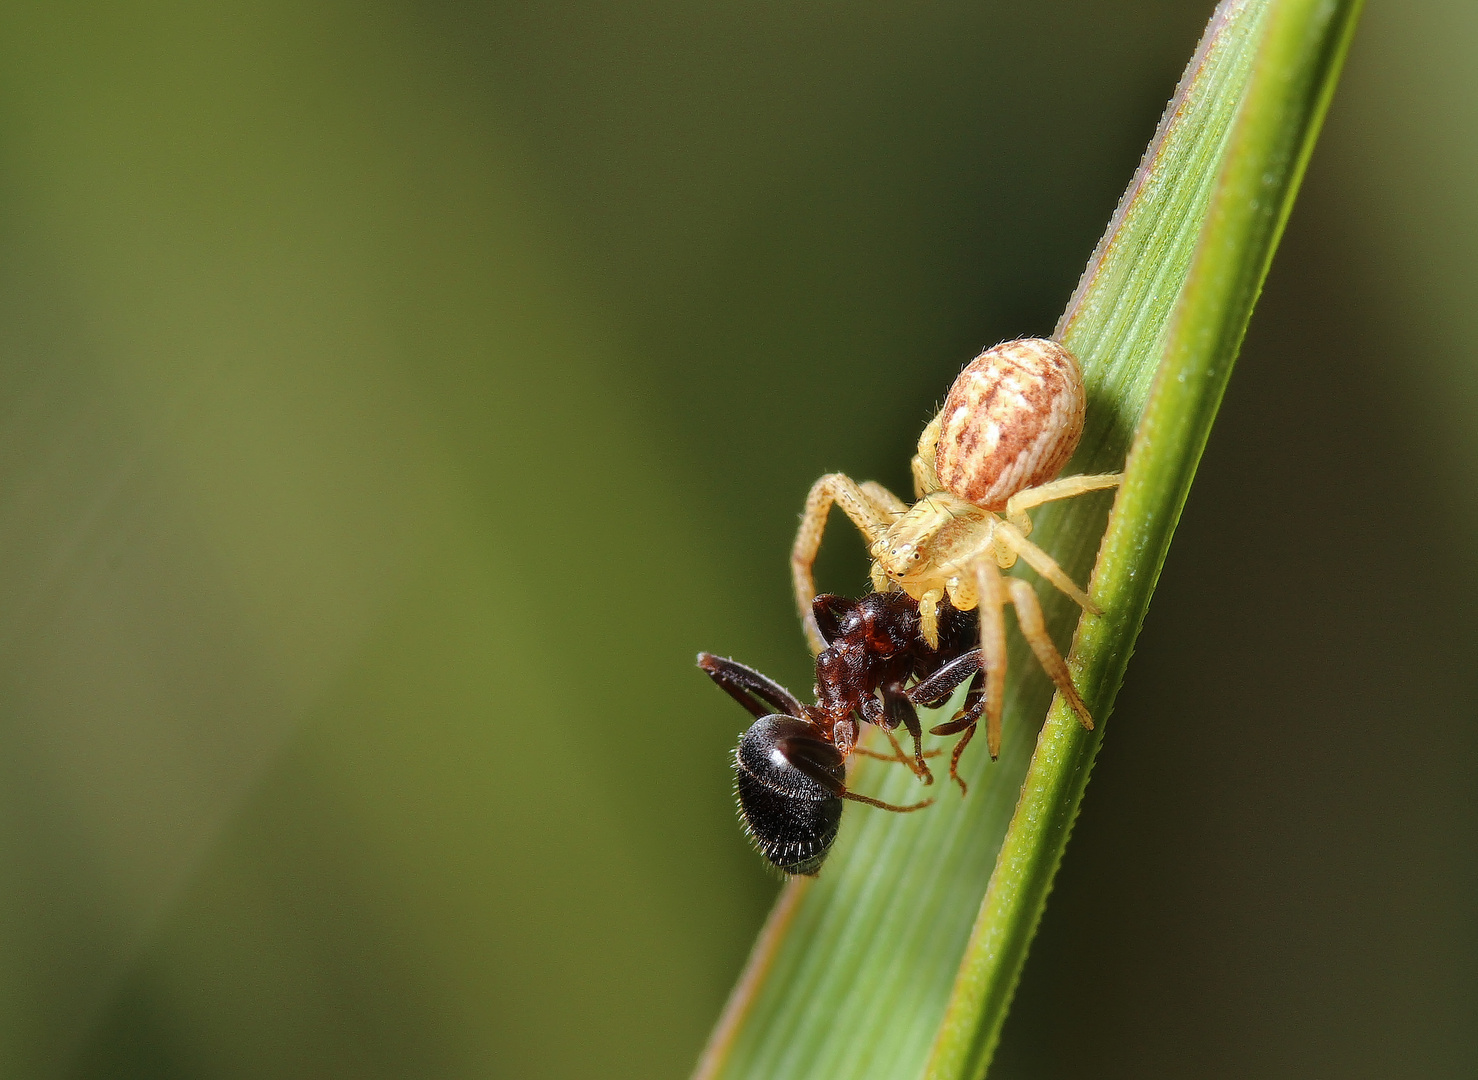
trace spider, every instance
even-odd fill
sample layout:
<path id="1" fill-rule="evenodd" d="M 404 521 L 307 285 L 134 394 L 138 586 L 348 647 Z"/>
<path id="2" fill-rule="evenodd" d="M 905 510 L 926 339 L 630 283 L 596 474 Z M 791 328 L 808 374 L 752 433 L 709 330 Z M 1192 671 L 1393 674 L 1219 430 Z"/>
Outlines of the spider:
<path id="1" fill-rule="evenodd" d="M 910 691 L 903 689 L 909 679 L 930 679 L 934 697 L 945 697 L 970 674 L 976 674 L 961 715 L 979 712 L 983 686 L 975 643 L 975 620 L 942 601 L 938 611 L 938 648 L 922 639 L 918 603 L 902 592 L 874 593 L 855 601 L 831 595 L 816 596 L 811 611 L 826 645 L 816 658 L 815 706 L 805 706 L 783 686 L 739 662 L 700 652 L 697 664 L 756 718 L 735 749 L 735 784 L 744 828 L 764 856 L 785 873 L 815 875 L 836 837 L 844 799 L 896 812 L 910 812 L 931 805 L 932 799 L 905 806 L 889 804 L 847 790 L 844 762 L 853 753 L 909 765 L 924 783 L 933 782 L 920 745 L 920 726 Z M 893 754 L 880 754 L 858 746 L 859 719 L 875 724 L 889 737 Z M 901 723 L 914 738 L 914 758 L 905 756 L 891 733 Z"/>
<path id="2" fill-rule="evenodd" d="M 993 759 L 999 754 L 1006 662 L 1004 608 L 1014 605 L 1019 627 L 1042 666 L 1088 730 L 1094 725 L 1063 658 L 1047 633 L 1036 593 L 1025 580 L 1000 574 L 1021 559 L 1091 614 L 1102 612 L 1048 554 L 1027 539 L 1033 526 L 1026 512 L 1037 505 L 1119 485 L 1122 473 L 1055 478 L 1074 452 L 1083 430 L 1085 394 L 1077 361 L 1065 347 L 1047 339 L 1020 339 L 981 352 L 957 377 L 939 414 L 923 429 L 912 465 L 916 501 L 911 507 L 875 481 L 858 484 L 839 472 L 822 476 L 810 490 L 791 555 L 793 583 L 805 631 L 814 652 L 826 646 L 810 602 L 816 594 L 813 567 L 831 507 L 838 504 L 868 541 L 874 590 L 901 590 L 919 602 L 921 635 L 930 646 L 938 643 L 940 605 L 947 597 L 958 610 L 980 609 L 980 669 L 988 676 L 985 700 L 988 751 Z M 969 726 L 954 758 L 973 734 Z"/>

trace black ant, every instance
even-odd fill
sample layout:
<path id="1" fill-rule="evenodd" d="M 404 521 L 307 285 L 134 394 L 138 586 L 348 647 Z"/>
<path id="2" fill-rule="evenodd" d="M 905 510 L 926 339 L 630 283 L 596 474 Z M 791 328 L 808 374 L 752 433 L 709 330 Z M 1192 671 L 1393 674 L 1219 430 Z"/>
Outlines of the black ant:
<path id="1" fill-rule="evenodd" d="M 844 799 L 896 812 L 910 812 L 932 805 L 933 799 L 904 806 L 889 804 L 847 790 L 844 761 L 854 752 L 909 765 L 924 783 L 933 783 L 921 745 L 921 730 L 915 705 L 941 705 L 966 678 L 974 677 L 961 712 L 953 719 L 930 730 L 935 734 L 965 733 L 952 754 L 950 776 L 966 791 L 955 767 L 983 709 L 984 679 L 978 647 L 978 621 L 943 601 L 939 607 L 939 646 L 930 647 L 922 634 L 918 603 L 902 592 L 873 593 L 856 601 L 833 595 L 817 596 L 812 609 L 826 648 L 816 658 L 815 705 L 806 706 L 781 685 L 741 663 L 703 652 L 697 664 L 757 719 L 741 738 L 735 753 L 736 790 L 746 831 L 767 859 L 787 874 L 815 875 L 837 835 Z M 857 746 L 860 720 L 881 727 L 893 746 L 893 755 L 877 754 Z M 892 733 L 901 723 L 915 740 L 912 761 L 904 755 Z M 910 679 L 919 680 L 912 689 L 904 689 Z"/>

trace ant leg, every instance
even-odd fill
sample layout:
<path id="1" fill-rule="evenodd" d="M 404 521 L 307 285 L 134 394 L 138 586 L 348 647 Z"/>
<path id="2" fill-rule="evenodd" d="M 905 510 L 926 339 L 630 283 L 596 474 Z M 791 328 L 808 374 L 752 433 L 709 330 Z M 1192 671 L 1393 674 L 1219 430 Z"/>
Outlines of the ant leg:
<path id="1" fill-rule="evenodd" d="M 881 687 L 885 715 L 891 725 L 896 727 L 900 722 L 912 737 L 914 745 L 914 763 L 911 767 L 918 778 L 926 785 L 933 784 L 933 776 L 926 763 L 922 745 L 922 731 L 917 712 L 903 687 L 904 679 L 893 679 Z M 893 739 L 892 732 L 888 731 L 889 739 Z"/>
<path id="2" fill-rule="evenodd" d="M 983 701 L 986 678 L 983 671 L 976 675 L 967 692 L 962 710 L 962 718 L 967 718 L 973 723 L 979 716 L 983 709 Z"/>
<path id="3" fill-rule="evenodd" d="M 853 746 L 851 753 L 877 760 L 893 763 L 911 764 L 891 730 L 882 729 L 887 737 L 892 750 L 891 754 L 886 754 L 858 745 Z"/>
<path id="4" fill-rule="evenodd" d="M 833 473 L 821 477 L 813 486 L 807 498 L 800 526 L 792 548 L 791 561 L 793 584 L 804 631 L 813 653 L 820 653 L 826 646 L 815 620 L 811 607 L 816 594 L 813 568 L 832 504 L 839 505 L 861 532 L 869 546 L 890 523 L 889 519 L 857 484 L 843 474 Z"/>
<path id="5" fill-rule="evenodd" d="M 860 746 L 854 746 L 851 752 L 863 756 L 887 762 L 904 764 L 913 767 L 913 761 L 903 751 L 901 746 L 891 732 L 883 728 L 884 733 L 889 740 L 893 750 L 892 754 L 885 754 Z M 926 758 L 937 756 L 941 752 L 937 750 L 922 751 L 922 756 Z"/>
<path id="6" fill-rule="evenodd" d="M 888 811 L 901 813 L 912 812 L 932 806 L 935 800 L 931 798 L 914 804 L 902 805 L 891 804 L 849 791 L 844 791 L 839 795 L 844 799 L 858 802 Z"/>
<path id="7" fill-rule="evenodd" d="M 975 675 L 962 708 L 950 721 L 932 728 L 931 734 L 944 736 L 964 732 L 963 736 L 955 746 L 951 757 L 950 778 L 961 787 L 962 797 L 968 793 L 968 787 L 958 773 L 957 766 L 964 749 L 974 736 L 980 716 L 984 708 L 983 699 L 986 673 L 979 671 Z"/>
<path id="8" fill-rule="evenodd" d="M 981 670 L 981 651 L 977 649 L 959 656 L 907 691 L 908 698 L 915 704 L 930 708 L 941 706 L 960 684 Z M 935 734 L 941 734 L 936 730 L 930 730 Z"/>
<path id="9" fill-rule="evenodd" d="M 985 681 L 985 672 L 976 670 L 962 707 L 950 721 L 937 725 L 930 729 L 931 734 L 942 736 L 952 735 L 975 725 L 984 708 L 983 700 Z"/>
<path id="10" fill-rule="evenodd" d="M 1044 578 L 1091 614 L 1101 615 L 1102 611 L 1066 574 L 1052 557 L 1030 541 L 1014 526 L 1008 523 L 1000 523 L 995 528 L 995 534 L 1009 551 L 1018 555 Z"/>
<path id="11" fill-rule="evenodd" d="M 999 757 L 1007 660 L 1004 612 L 1006 597 L 1000 573 L 993 559 L 986 555 L 975 560 L 974 568 L 981 625 L 981 669 L 986 673 L 985 712 L 987 723 L 987 749 L 993 761 Z"/>
<path id="12" fill-rule="evenodd" d="M 950 777 L 961 788 L 962 798 L 968 794 L 968 786 L 959 775 L 957 770 L 958 762 L 964 750 L 973 738 L 977 730 L 977 725 L 972 723 L 964 728 L 963 734 L 955 746 L 951 756 L 950 767 Z"/>
<path id="13" fill-rule="evenodd" d="M 756 703 L 755 699 L 778 712 L 798 718 L 805 718 L 806 714 L 802 705 L 787 689 L 752 668 L 731 659 L 719 657 L 705 652 L 698 654 L 697 665 L 724 690 L 757 718 L 768 714 Z"/>
<path id="14" fill-rule="evenodd" d="M 891 684 L 882 688 L 886 704 L 873 694 L 864 694 L 855 713 L 884 732 L 894 749 L 894 757 L 854 747 L 862 755 L 908 764 L 917 777 L 925 784 L 933 784 L 932 775 L 923 760 L 926 756 L 921 747 L 922 733 L 916 713 L 900 687 Z M 892 732 L 901 722 L 914 738 L 917 765 L 905 758 Z"/>
<path id="15" fill-rule="evenodd" d="M 1048 502 L 1071 498 L 1092 491 L 1115 487 L 1122 482 L 1122 473 L 1080 475 L 1063 478 L 1018 492 L 1008 499 L 1004 516 L 1026 536 L 1031 533 L 1031 522 L 1024 511 Z"/>
<path id="16" fill-rule="evenodd" d="M 926 426 L 920 436 L 916 455 L 912 458 L 911 466 L 914 483 L 915 500 L 921 499 L 928 494 L 942 489 L 937 475 L 935 457 L 941 422 L 937 415 Z"/>
<path id="17" fill-rule="evenodd" d="M 866 748 L 858 746 L 853 748 L 852 753 L 861 756 L 890 763 L 898 763 L 912 766 L 912 759 L 903 752 L 900 744 L 899 749 L 899 757 L 892 754 L 885 754 Z M 924 758 L 930 758 L 939 756 L 941 751 L 937 749 L 923 751 Z"/>
<path id="18" fill-rule="evenodd" d="M 931 798 L 915 804 L 903 805 L 891 804 L 852 792 L 822 765 L 806 757 L 792 754 L 789 759 L 792 766 L 838 797 L 894 812 L 910 812 L 928 807 L 935 801 Z"/>
<path id="19" fill-rule="evenodd" d="M 1073 683 L 1068 666 L 1047 632 L 1035 592 L 1027 582 L 1018 578 L 1009 578 L 1010 597 L 1015 607 L 1019 626 L 1041 665 L 1052 679 L 1059 691 L 1078 715 L 1081 723 L 1086 730 L 1093 730 L 1093 722 L 1086 706 Z"/>

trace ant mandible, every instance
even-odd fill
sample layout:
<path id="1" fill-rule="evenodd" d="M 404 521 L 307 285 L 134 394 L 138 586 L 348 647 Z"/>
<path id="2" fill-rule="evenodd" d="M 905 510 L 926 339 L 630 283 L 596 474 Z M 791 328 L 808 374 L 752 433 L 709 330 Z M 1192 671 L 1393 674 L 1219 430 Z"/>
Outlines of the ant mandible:
<path id="1" fill-rule="evenodd" d="M 745 829 L 761 853 L 776 867 L 789 874 L 815 875 L 837 835 L 844 799 L 896 812 L 911 812 L 933 804 L 931 799 L 902 807 L 851 792 L 845 784 L 845 761 L 853 752 L 909 765 L 924 783 L 932 783 L 921 741 L 917 704 L 939 705 L 966 678 L 974 677 L 961 711 L 954 719 L 931 730 L 936 734 L 964 733 L 951 759 L 951 776 L 965 789 L 954 768 L 983 708 L 985 677 L 976 643 L 978 622 L 943 601 L 937 611 L 938 647 L 923 636 L 918 603 L 904 593 L 874 593 L 855 601 L 833 595 L 816 596 L 811 611 L 825 646 L 816 659 L 815 705 L 806 706 L 781 685 L 742 663 L 706 653 L 699 654 L 698 666 L 757 719 L 735 748 L 735 788 Z M 892 755 L 878 754 L 857 746 L 860 720 L 882 728 L 893 747 Z M 904 756 L 891 732 L 902 724 L 914 739 L 913 759 Z M 921 680 L 912 689 L 905 689 L 910 679 Z"/>

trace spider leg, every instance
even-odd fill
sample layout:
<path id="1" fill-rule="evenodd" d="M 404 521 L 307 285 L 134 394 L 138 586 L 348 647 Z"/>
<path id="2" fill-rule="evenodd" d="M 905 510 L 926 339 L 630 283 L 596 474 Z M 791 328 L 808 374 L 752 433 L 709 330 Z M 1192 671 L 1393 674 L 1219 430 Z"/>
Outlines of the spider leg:
<path id="1" fill-rule="evenodd" d="M 940 419 L 937 415 L 926 426 L 921 434 L 916 455 L 912 458 L 911 467 L 914 483 L 914 492 L 916 500 L 941 489 L 936 470 L 935 458 L 940 429 Z"/>
<path id="2" fill-rule="evenodd" d="M 777 682 L 739 662 L 707 653 L 698 653 L 697 665 L 724 690 L 757 718 L 768 714 L 761 705 L 783 714 L 804 719 L 807 715 L 798 699 Z"/>
<path id="3" fill-rule="evenodd" d="M 919 599 L 920 632 L 931 649 L 937 649 L 939 644 L 938 605 L 945 595 L 945 590 L 940 588 L 928 589 Z"/>
<path id="4" fill-rule="evenodd" d="M 866 481 L 859 485 L 860 490 L 873 504 L 875 508 L 884 514 L 898 518 L 908 511 L 909 506 L 884 486 L 874 481 Z"/>
<path id="5" fill-rule="evenodd" d="M 984 702 L 987 725 L 987 749 L 993 761 L 999 756 L 1007 660 L 1004 611 L 1006 596 L 1000 572 L 991 557 L 984 555 L 975 560 L 973 565 L 979 601 L 978 605 L 981 623 L 981 668 L 986 675 Z"/>
<path id="6" fill-rule="evenodd" d="M 996 525 L 995 535 L 1008 551 L 1018 555 L 1044 578 L 1075 601 L 1086 611 L 1098 616 L 1103 612 L 1068 576 L 1051 556 L 1030 541 L 1012 524 L 1003 522 Z"/>
<path id="7" fill-rule="evenodd" d="M 832 504 L 839 505 L 861 532 L 869 545 L 892 522 L 888 512 L 878 506 L 861 487 L 843 474 L 833 473 L 821 477 L 813 486 L 807 498 L 800 526 L 792 549 L 791 560 L 793 583 L 804 631 L 813 653 L 820 653 L 826 645 L 810 608 L 815 597 L 814 565 Z"/>
<path id="8" fill-rule="evenodd" d="M 1123 473 L 1090 474 L 1067 477 L 1018 492 L 1008 499 L 1004 516 L 1025 535 L 1031 532 L 1031 523 L 1024 512 L 1030 508 L 1049 502 L 1071 498 L 1091 491 L 1115 487 L 1121 483 Z"/>
<path id="9" fill-rule="evenodd" d="M 908 511 L 910 507 L 884 486 L 874 481 L 868 481 L 859 485 L 860 489 L 872 502 L 884 519 L 891 524 Z M 870 582 L 874 592 L 896 591 L 898 586 L 890 580 L 875 561 L 870 568 Z"/>
<path id="10" fill-rule="evenodd" d="M 1017 613 L 1018 625 L 1041 665 L 1052 679 L 1059 691 L 1078 715 L 1080 722 L 1086 730 L 1093 730 L 1093 722 L 1085 704 L 1073 683 L 1068 666 L 1047 632 L 1036 595 L 1030 584 L 1020 578 L 1009 578 L 1009 592 Z"/>

